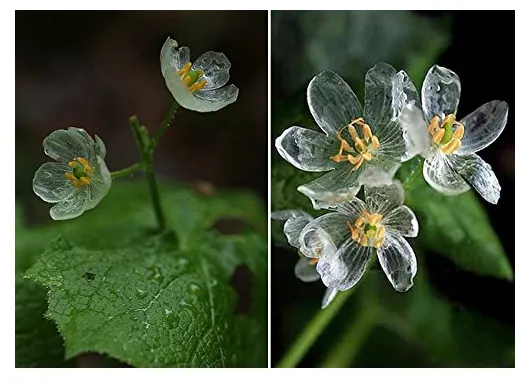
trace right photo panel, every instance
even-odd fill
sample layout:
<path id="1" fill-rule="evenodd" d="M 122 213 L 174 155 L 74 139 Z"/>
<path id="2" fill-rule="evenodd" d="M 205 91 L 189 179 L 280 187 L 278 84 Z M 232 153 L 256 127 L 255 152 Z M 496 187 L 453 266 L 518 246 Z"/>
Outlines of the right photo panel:
<path id="1" fill-rule="evenodd" d="M 271 366 L 276 367 L 515 367 L 515 343 L 514 234 L 515 230 L 514 127 L 514 11 L 271 11 Z"/>

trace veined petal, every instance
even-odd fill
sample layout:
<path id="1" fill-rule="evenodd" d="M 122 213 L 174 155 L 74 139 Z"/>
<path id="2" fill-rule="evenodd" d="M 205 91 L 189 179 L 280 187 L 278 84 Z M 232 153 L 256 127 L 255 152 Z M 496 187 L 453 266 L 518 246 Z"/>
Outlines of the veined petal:
<path id="1" fill-rule="evenodd" d="M 350 200 L 355 197 L 361 187 L 359 180 L 360 174 L 365 164 L 362 165 L 359 170 L 354 170 L 351 164 L 341 163 L 335 170 L 331 171 L 311 182 L 298 187 L 297 190 L 311 199 L 314 208 L 317 209 L 330 206 L 330 204 L 334 204 Z"/>
<path id="2" fill-rule="evenodd" d="M 400 182 L 396 180 L 388 184 L 374 187 L 366 186 L 364 188 L 365 203 L 369 212 L 374 213 L 379 213 L 385 216 L 396 208 L 403 205 L 404 201 L 404 191 Z"/>
<path id="3" fill-rule="evenodd" d="M 405 161 L 419 154 L 424 154 L 428 152 L 431 144 L 431 140 L 428 131 L 428 127 L 421 109 L 415 105 L 408 105 L 402 109 L 400 114 L 398 116 L 397 120 L 404 130 L 404 136 L 405 140 L 406 152 L 404 156 L 401 160 Z"/>
<path id="4" fill-rule="evenodd" d="M 186 63 L 190 62 L 190 51 L 188 47 L 184 47 L 178 48 L 178 43 L 174 40 L 168 37 L 165 42 L 161 50 L 160 56 L 161 66 L 161 72 L 163 75 L 169 70 L 173 71 L 176 74 Z"/>
<path id="5" fill-rule="evenodd" d="M 449 196 L 457 195 L 466 192 L 471 188 L 469 186 L 465 181 L 453 168 L 447 156 L 439 150 L 432 150 L 426 157 L 423 167 L 423 174 L 426 181 L 429 185 L 440 193 Z"/>
<path id="6" fill-rule="evenodd" d="M 390 120 L 382 121 L 379 125 L 373 126 L 373 134 L 377 136 L 380 142 L 380 147 L 376 153 L 376 160 L 380 157 L 384 156 L 398 163 L 400 163 L 406 154 L 406 141 L 404 135 L 404 130 L 398 119 L 394 120 Z"/>
<path id="7" fill-rule="evenodd" d="M 337 289 L 333 288 L 327 288 L 324 295 L 322 300 L 321 307 L 323 309 L 327 307 L 334 299 L 339 291 Z"/>
<path id="8" fill-rule="evenodd" d="M 417 264 L 415 255 L 413 250 L 407 241 L 401 236 L 391 232 L 387 234 L 383 245 L 377 249 L 378 258 L 381 266 L 396 291 L 403 292 L 409 290 L 413 285 L 413 279 L 417 271 Z"/>
<path id="9" fill-rule="evenodd" d="M 209 90 L 201 89 L 193 94 L 198 98 L 207 101 L 211 103 L 227 105 L 234 102 L 237 98 L 239 94 L 239 89 L 233 84 L 217 89 Z"/>
<path id="10" fill-rule="evenodd" d="M 461 146 L 457 153 L 464 154 L 474 153 L 486 147 L 496 140 L 502 132 L 506 124 L 508 115 L 508 103 L 496 100 L 483 105 L 460 121 L 465 126 L 465 132 L 461 142 Z"/>
<path id="11" fill-rule="evenodd" d="M 334 255 L 336 251 L 336 242 L 341 241 L 350 233 L 348 225 L 349 217 L 339 213 L 328 213 L 313 220 L 304 227 L 301 232 L 299 238 L 300 250 L 304 255 L 308 257 L 324 259 Z"/>
<path id="12" fill-rule="evenodd" d="M 304 282 L 312 282 L 316 281 L 320 279 L 320 275 L 316 270 L 315 264 L 311 263 L 312 259 L 302 256 L 298 261 L 295 266 L 295 276 Z"/>
<path id="13" fill-rule="evenodd" d="M 89 189 L 85 188 L 75 188 L 75 191 L 64 199 L 59 202 L 50 209 L 50 216 L 55 220 L 65 220 L 75 218 L 79 216 L 86 210 L 86 206 L 91 194 Z"/>
<path id="14" fill-rule="evenodd" d="M 457 173 L 461 176 L 487 201 L 492 204 L 497 204 L 500 194 L 501 188 L 499 182 L 490 165 L 484 161 L 476 154 L 469 154 L 467 155 L 456 155 L 450 156 L 451 163 Z"/>
<path id="15" fill-rule="evenodd" d="M 393 90 L 392 95 L 392 114 L 393 118 L 397 118 L 406 106 L 421 108 L 420 100 L 415 86 L 406 72 L 401 70 L 392 79 Z"/>
<path id="16" fill-rule="evenodd" d="M 64 163 L 53 162 L 49 162 L 41 165 L 35 173 L 33 181 L 33 191 L 43 200 L 50 203 L 55 203 L 64 199 L 74 192 L 75 188 L 69 180 L 65 177 L 65 173 L 69 173 L 73 170 Z"/>
<path id="17" fill-rule="evenodd" d="M 295 126 L 286 130 L 276 139 L 275 144 L 277 150 L 282 157 L 291 164 L 300 169 L 306 171 L 326 171 L 334 169 L 334 163 L 330 159 L 337 151 L 340 143 L 334 138 L 313 130 Z"/>
<path id="18" fill-rule="evenodd" d="M 418 222 L 414 213 L 409 207 L 403 205 L 394 209 L 384 216 L 382 223 L 385 225 L 386 229 L 390 229 L 405 237 L 417 237 L 419 228 Z"/>
<path id="19" fill-rule="evenodd" d="M 106 149 L 105 145 L 101 139 L 98 135 L 95 135 L 95 154 L 103 159 L 106 155 Z"/>
<path id="20" fill-rule="evenodd" d="M 317 265 L 317 270 L 321 276 L 322 281 L 327 287 L 334 288 L 343 291 L 350 289 L 360 280 L 367 267 L 370 260 L 372 247 L 363 247 L 353 240 L 349 236 L 338 249 L 334 257 L 330 257 L 325 259 L 320 259 Z"/>
<path id="21" fill-rule="evenodd" d="M 208 80 L 203 90 L 210 90 L 219 88 L 226 84 L 230 78 L 229 71 L 231 67 L 231 63 L 223 53 L 210 51 L 202 54 L 193 64 L 191 70 L 203 70 L 203 75 L 197 81 Z"/>
<path id="22" fill-rule="evenodd" d="M 396 70 L 390 65 L 386 63 L 378 63 L 367 71 L 365 78 L 365 95 L 364 114 L 365 122 L 373 128 L 381 124 L 386 124 L 392 118 L 393 112 L 392 108 L 393 94 L 393 80 L 396 74 Z"/>
<path id="23" fill-rule="evenodd" d="M 43 140 L 44 152 L 52 158 L 59 161 L 68 162 L 78 157 L 82 157 L 89 160 L 94 158 L 94 146 L 95 144 L 91 137 L 82 129 L 72 127 L 67 130 L 62 129 L 54 131 Z"/>
<path id="24" fill-rule="evenodd" d="M 85 210 L 88 210 L 96 207 L 107 194 L 109 192 L 112 182 L 112 178 L 110 172 L 107 167 L 103 159 L 99 156 L 97 156 L 97 163 L 94 168 L 94 173 L 91 179 L 89 184 L 82 188 L 87 188 L 89 191 L 87 195 L 87 200 Z"/>
<path id="25" fill-rule="evenodd" d="M 366 208 L 365 203 L 361 200 L 355 197 L 353 199 L 348 201 L 331 205 L 326 209 L 332 209 L 347 216 L 351 216 L 356 217 L 361 215 Z"/>
<path id="26" fill-rule="evenodd" d="M 359 182 L 361 185 L 374 186 L 378 186 L 391 183 L 396 172 L 400 166 L 400 163 L 394 159 L 384 155 L 385 154 L 379 154 L 372 160 L 362 165 L 359 170 L 360 171 Z"/>
<path id="27" fill-rule="evenodd" d="M 459 103 L 461 88 L 459 77 L 452 71 L 444 67 L 434 65 L 429 70 L 424 80 L 422 88 L 422 105 L 426 121 L 430 121 L 435 116 L 443 117 L 449 114 L 455 114 Z"/>
<path id="28" fill-rule="evenodd" d="M 290 245 L 296 248 L 300 248 L 299 237 L 302 230 L 313 218 L 312 216 L 303 211 L 299 210 L 285 210 L 283 211 L 276 211 L 271 213 L 271 218 L 275 220 L 286 220 L 284 227 L 284 233 Z"/>
<path id="29" fill-rule="evenodd" d="M 357 97 L 347 83 L 338 75 L 332 71 L 323 71 L 312 79 L 307 90 L 307 99 L 310 110 L 314 119 L 323 131 L 329 135 L 335 135 L 339 129 L 348 124 L 355 118 L 361 117 L 362 109 Z"/>

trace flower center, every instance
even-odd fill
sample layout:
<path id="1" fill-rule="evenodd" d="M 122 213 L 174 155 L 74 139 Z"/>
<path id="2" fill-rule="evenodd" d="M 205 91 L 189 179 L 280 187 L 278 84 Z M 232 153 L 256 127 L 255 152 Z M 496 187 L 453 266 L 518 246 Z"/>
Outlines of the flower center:
<path id="1" fill-rule="evenodd" d="M 456 120 L 455 114 L 449 114 L 441 122 L 439 116 L 434 116 L 428 126 L 428 131 L 432 136 L 433 142 L 438 145 L 442 152 L 448 155 L 455 153 L 461 147 L 461 140 L 464 134 L 464 126 Z"/>
<path id="2" fill-rule="evenodd" d="M 362 215 L 355 220 L 354 225 L 348 224 L 351 234 L 352 239 L 358 242 L 361 246 L 378 248 L 383 244 L 385 233 L 385 226 L 381 224 L 382 216 L 381 214 L 375 213 L 371 214 L 365 210 L 363 210 Z"/>
<path id="3" fill-rule="evenodd" d="M 339 152 L 335 155 L 330 157 L 333 162 L 342 162 L 347 161 L 353 165 L 354 165 L 354 169 L 358 169 L 364 161 L 372 160 L 374 151 L 380 147 L 380 144 L 378 138 L 372 134 L 370 126 L 364 122 L 363 118 L 360 117 L 352 120 L 352 122 L 339 130 L 336 136 L 340 143 Z M 349 135 L 348 139 L 351 139 L 351 144 L 347 139 L 343 138 L 342 134 L 344 131 L 347 128 Z M 358 134 L 357 127 L 361 130 L 361 135 Z"/>
<path id="4" fill-rule="evenodd" d="M 74 160 L 69 162 L 68 166 L 73 169 L 71 173 L 65 173 L 65 177 L 71 182 L 74 187 L 79 187 L 90 184 L 91 176 L 94 170 L 85 158 L 78 157 Z"/>
<path id="5" fill-rule="evenodd" d="M 188 62 L 177 72 L 186 85 L 188 87 L 189 91 L 193 93 L 203 88 L 207 84 L 207 80 L 203 80 L 198 82 L 199 78 L 204 74 L 202 70 L 191 70 L 192 63 Z"/>

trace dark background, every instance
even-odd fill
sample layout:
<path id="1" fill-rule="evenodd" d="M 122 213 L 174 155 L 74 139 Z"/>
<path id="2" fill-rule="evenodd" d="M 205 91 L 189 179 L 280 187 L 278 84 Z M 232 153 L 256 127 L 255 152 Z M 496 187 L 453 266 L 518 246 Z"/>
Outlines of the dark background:
<path id="1" fill-rule="evenodd" d="M 426 69 L 435 64 L 450 68 L 458 74 L 463 87 L 457 118 L 462 118 L 486 102 L 493 100 L 505 100 L 510 106 L 508 121 L 503 134 L 490 146 L 478 154 L 491 165 L 501 184 L 501 197 L 497 205 L 482 202 L 499 237 L 514 269 L 515 264 L 514 231 L 515 227 L 514 134 L 514 12 L 490 11 L 463 11 L 459 12 L 413 12 L 416 22 L 408 22 L 403 12 L 386 12 L 381 24 L 357 27 L 348 24 L 344 31 L 338 28 L 336 32 L 339 40 L 342 34 L 353 33 L 352 46 L 360 46 L 366 40 L 376 42 L 366 44 L 367 55 L 375 57 L 372 62 L 365 62 L 363 53 L 349 64 L 331 61 L 330 69 L 335 69 L 351 84 L 359 97 L 363 98 L 363 77 L 367 69 L 378 61 L 386 61 L 398 68 L 408 68 L 409 61 L 399 51 L 429 50 L 438 37 L 437 27 L 445 30 L 449 38 L 445 48 L 434 62 L 424 63 Z M 449 260 L 436 254 L 426 254 L 429 279 L 439 295 L 443 296 L 456 307 L 466 307 L 487 318 L 493 319 L 514 331 L 515 311 L 515 297 L 514 282 L 481 276 L 459 269 Z M 276 364 L 286 351 L 292 341 L 318 310 L 324 287 L 320 283 L 308 284 L 294 278 L 293 269 L 296 259 L 294 251 L 275 246 L 272 253 L 272 365 Z M 305 24 L 315 22 L 314 27 L 318 28 L 325 12 L 307 12 L 304 16 L 299 12 L 272 12 L 273 31 L 282 32 L 272 36 L 272 64 L 273 139 L 282 131 L 290 126 L 289 118 L 274 118 L 286 110 L 282 106 L 290 100 L 305 106 L 304 113 L 309 114 L 305 99 L 306 86 L 313 75 L 326 68 L 314 68 L 305 72 L 298 83 L 288 83 L 286 73 L 293 73 L 285 59 L 289 49 L 294 50 L 293 57 L 308 54 L 308 47 L 311 39 L 319 39 Z M 370 366 L 435 366 L 445 364 L 431 361 L 423 355 L 422 348 L 407 346 L 385 330 L 378 329 L 360 354 L 382 353 L 378 358 L 360 359 Z M 339 325 L 342 320 L 335 320 L 298 366 L 310 367 L 318 365 L 326 355 L 326 349 L 342 335 L 329 329 Z M 418 39 L 406 38 L 403 44 L 395 40 L 391 41 L 389 49 L 377 57 L 370 49 L 378 51 L 378 37 L 383 45 L 395 35 L 418 34 Z M 395 345 L 403 346 L 396 351 L 402 357 L 389 358 Z M 393 28 L 390 32 L 391 37 L 385 35 L 390 23 Z M 342 50 L 357 53 L 344 44 Z M 275 152 L 273 162 L 281 160 Z M 382 16 L 373 14 L 372 20 Z M 483 332 L 472 328 L 469 332 Z M 399 52 L 390 52 L 397 47 Z"/>
<path id="2" fill-rule="evenodd" d="M 49 219 L 47 211 L 51 207 L 33 194 L 31 184 L 34 172 L 42 162 L 50 161 L 43 152 L 42 139 L 54 130 L 73 126 L 83 128 L 92 135 L 100 135 L 107 147 L 106 163 L 112 172 L 138 162 L 139 156 L 128 123 L 128 118 L 135 113 L 153 133 L 173 102 L 160 71 L 159 51 L 167 37 L 171 36 L 181 45 L 190 47 L 192 61 L 208 50 L 224 52 L 231 62 L 230 83 L 236 84 L 240 91 L 237 101 L 217 112 L 203 114 L 179 108 L 172 127 L 166 133 L 157 150 L 155 157 L 156 172 L 163 178 L 189 182 L 207 181 L 217 187 L 250 188 L 267 198 L 267 11 L 112 11 L 84 12 L 60 11 L 49 12 L 17 11 L 16 19 L 16 198 L 24 203 L 29 223 Z"/>

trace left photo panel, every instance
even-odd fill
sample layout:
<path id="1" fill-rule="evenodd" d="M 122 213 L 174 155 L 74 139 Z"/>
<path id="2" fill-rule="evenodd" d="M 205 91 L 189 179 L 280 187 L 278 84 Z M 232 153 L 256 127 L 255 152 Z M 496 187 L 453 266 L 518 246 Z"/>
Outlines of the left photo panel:
<path id="1" fill-rule="evenodd" d="M 16 149 L 15 360 L 16 367 L 268 367 L 267 149 L 268 145 L 268 11 L 188 11 L 50 12 L 16 11 Z"/>

